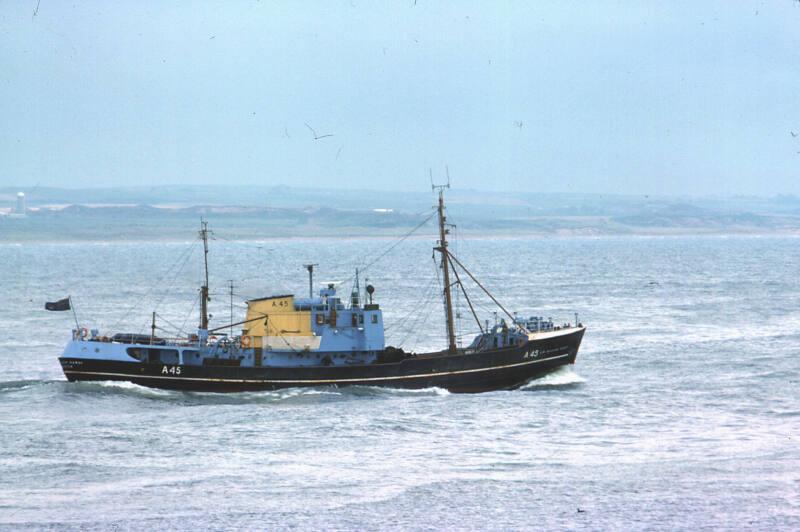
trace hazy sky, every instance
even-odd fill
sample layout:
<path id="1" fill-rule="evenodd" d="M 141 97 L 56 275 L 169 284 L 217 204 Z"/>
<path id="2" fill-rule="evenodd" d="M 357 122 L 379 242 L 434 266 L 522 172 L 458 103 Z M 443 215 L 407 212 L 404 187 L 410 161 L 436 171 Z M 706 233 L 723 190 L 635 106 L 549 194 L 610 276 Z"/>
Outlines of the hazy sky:
<path id="1" fill-rule="evenodd" d="M 425 190 L 429 167 L 440 177 L 447 163 L 455 187 L 488 189 L 575 191 L 656 194 L 800 194 L 800 4 L 797 0 L 472 2 L 366 2 L 359 0 L 312 2 L 103 2 L 41 0 L 35 17 L 36 0 L 0 2 L 0 186 L 89 186 L 173 184 L 251 184 Z M 315 140 L 306 123 L 320 135 L 334 135 Z"/>

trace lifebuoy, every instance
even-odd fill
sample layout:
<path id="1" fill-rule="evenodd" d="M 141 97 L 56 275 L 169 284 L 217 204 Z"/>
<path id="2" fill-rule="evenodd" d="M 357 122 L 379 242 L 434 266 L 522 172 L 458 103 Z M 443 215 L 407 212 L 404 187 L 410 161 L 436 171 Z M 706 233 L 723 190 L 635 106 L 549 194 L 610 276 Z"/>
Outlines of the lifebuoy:
<path id="1" fill-rule="evenodd" d="M 88 328 L 84 327 L 80 329 L 80 336 L 83 340 L 84 339 L 88 338 L 89 334 L 89 332 Z"/>
<path id="2" fill-rule="evenodd" d="M 240 342 L 241 346 L 244 348 L 249 348 L 251 344 L 251 341 L 250 336 L 245 335 L 241 337 Z"/>

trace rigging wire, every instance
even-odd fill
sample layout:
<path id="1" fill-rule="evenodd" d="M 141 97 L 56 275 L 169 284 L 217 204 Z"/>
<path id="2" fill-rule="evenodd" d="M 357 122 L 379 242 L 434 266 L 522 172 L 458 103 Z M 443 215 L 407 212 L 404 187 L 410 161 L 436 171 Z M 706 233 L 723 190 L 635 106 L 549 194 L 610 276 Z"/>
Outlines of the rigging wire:
<path id="1" fill-rule="evenodd" d="M 469 297 L 458 273 L 458 271 L 454 266 L 453 271 L 456 278 L 456 283 L 461 290 L 456 293 L 462 292 L 467 303 L 470 311 L 474 318 L 478 326 L 483 333 L 483 329 L 480 323 L 480 321 L 475 311 L 471 301 Z M 459 315 L 459 332 L 460 330 L 460 325 L 461 321 Z M 447 259 L 450 260 L 449 254 Z"/>
<path id="2" fill-rule="evenodd" d="M 363 265 L 358 268 L 360 273 L 366 272 L 369 268 L 379 261 L 414 233 L 425 225 L 429 221 L 431 220 L 436 213 L 435 209 L 428 216 L 412 229 L 400 237 L 397 241 L 392 244 L 373 260 L 365 265 Z"/>
<path id="3" fill-rule="evenodd" d="M 432 290 L 427 296 L 425 300 L 421 303 L 420 308 L 427 309 L 426 314 L 418 313 L 408 327 L 405 337 L 397 345 L 402 346 L 412 339 L 418 339 L 420 332 L 420 326 L 426 322 L 431 313 L 434 306 L 432 303 L 436 296 L 436 292 Z M 414 342 L 414 347 L 419 342 Z"/>
<path id="4" fill-rule="evenodd" d="M 441 291 L 441 280 L 439 276 L 438 265 L 435 260 L 435 256 L 432 255 L 432 258 L 436 275 L 431 280 L 426 288 L 426 292 L 423 296 L 424 298 L 420 304 L 416 308 L 416 309 L 428 307 L 428 312 L 425 318 L 429 317 L 432 308 L 434 307 L 433 302 L 436 297 Z M 422 314 L 417 314 L 414 320 L 409 325 L 406 330 L 406 336 L 397 344 L 400 346 L 404 345 L 408 339 L 412 339 L 413 332 L 417 330 Z M 439 290 L 432 290 L 435 281 L 439 286 Z"/>
<path id="5" fill-rule="evenodd" d="M 157 316 L 160 320 L 173 328 L 171 331 L 168 331 L 167 329 L 157 326 L 155 327 L 166 332 L 174 332 L 181 334 L 187 334 L 184 330 L 162 316 L 157 314 Z"/>
<path id="6" fill-rule="evenodd" d="M 193 303 L 191 308 L 189 312 L 183 322 L 181 326 L 181 330 L 183 330 L 187 322 L 191 317 L 193 314 L 194 310 L 196 307 L 198 302 L 199 302 L 200 297 L 198 294 L 198 297 L 193 298 Z"/>
<path id="7" fill-rule="evenodd" d="M 411 332 L 417 331 L 414 337 L 414 342 L 411 347 L 412 352 L 418 346 L 422 332 L 423 332 L 422 328 L 418 327 L 415 322 L 415 326 Z M 430 304 L 426 306 L 428 308 L 427 312 L 424 316 L 420 321 L 420 325 L 426 323 L 432 312 L 435 305 Z"/>
<path id="8" fill-rule="evenodd" d="M 460 290 L 456 290 L 454 296 L 455 318 L 455 329 L 454 333 L 459 347 L 461 347 L 461 339 L 458 333 L 462 327 L 462 316 L 461 309 L 462 311 L 461 292 L 465 290 L 462 285 Z M 459 235 L 456 224 L 449 224 L 451 228 L 452 237 L 449 242 L 457 254 L 458 252 Z M 457 284 L 461 285 L 460 281 L 456 274 Z"/>
<path id="9" fill-rule="evenodd" d="M 138 307 L 142 302 L 148 298 L 153 290 L 162 283 L 165 278 L 170 274 L 177 264 L 184 259 L 184 255 L 192 253 L 194 248 L 198 241 L 198 239 L 194 239 L 189 245 L 178 257 L 176 260 L 164 274 L 147 290 L 143 296 L 134 299 L 134 303 L 128 307 L 118 320 L 108 329 L 112 331 Z"/>
<path id="10" fill-rule="evenodd" d="M 168 287 L 164 292 L 161 297 L 157 302 L 152 311 L 156 312 L 167 296 L 171 294 L 170 287 L 174 287 L 175 282 L 180 274 L 181 274 L 184 268 L 193 254 L 194 246 L 190 248 L 190 251 L 185 257 L 179 268 L 176 270 L 175 274 L 172 278 L 171 282 L 167 285 Z M 146 326 L 139 330 L 140 334 Z"/>
<path id="11" fill-rule="evenodd" d="M 184 268 L 193 254 L 194 247 L 191 252 L 188 254 L 176 272 L 168 286 L 173 288 L 178 277 L 182 272 Z M 169 295 L 169 288 L 163 294 L 161 298 L 157 303 L 153 311 L 157 311 L 158 307 L 162 304 L 167 295 Z"/>
<path id="12" fill-rule="evenodd" d="M 391 325 L 383 328 L 385 332 L 390 330 L 395 331 L 405 331 L 404 326 L 408 320 L 419 310 L 419 305 L 412 308 L 407 314 Z M 416 299 L 420 301 L 429 301 L 431 293 L 435 294 L 435 291 L 432 292 L 433 284 L 435 283 L 436 279 L 432 277 L 422 291 L 421 290 L 422 297 Z"/>
<path id="13" fill-rule="evenodd" d="M 488 289 L 484 287 L 472 273 L 462 264 L 458 258 L 450 254 L 450 258 L 468 275 L 477 286 L 483 290 L 483 291 L 512 321 L 512 323 L 516 321 L 516 319 L 491 293 Z"/>
<path id="14" fill-rule="evenodd" d="M 392 251 L 413 234 L 421 228 L 429 221 L 433 218 L 437 211 L 433 209 L 426 218 L 409 231 L 402 235 L 394 242 L 393 242 L 374 259 L 365 265 L 363 264 L 366 259 L 362 258 L 360 263 L 361 265 L 356 268 L 356 273 L 353 277 L 351 288 L 351 294 L 355 289 L 358 276 L 361 276 L 371 267 Z M 427 210 L 417 214 L 420 215 L 425 214 L 429 210 Z"/>
<path id="15" fill-rule="evenodd" d="M 435 253 L 436 252 L 432 253 L 432 258 L 435 266 L 436 276 L 437 281 L 439 286 L 439 292 L 441 300 L 443 315 L 447 317 L 447 312 L 448 312 L 446 299 L 444 293 L 444 285 L 443 280 L 440 276 L 440 271 L 443 267 L 443 261 L 438 263 L 437 264 Z"/>
<path id="16" fill-rule="evenodd" d="M 391 326 L 383 328 L 385 331 L 390 330 L 403 330 L 404 325 L 418 309 L 420 306 L 419 304 L 411 309 L 412 310 Z M 415 299 L 419 301 L 426 301 L 430 299 L 430 293 L 437 278 L 432 276 L 427 284 L 420 293 L 422 296 Z"/>

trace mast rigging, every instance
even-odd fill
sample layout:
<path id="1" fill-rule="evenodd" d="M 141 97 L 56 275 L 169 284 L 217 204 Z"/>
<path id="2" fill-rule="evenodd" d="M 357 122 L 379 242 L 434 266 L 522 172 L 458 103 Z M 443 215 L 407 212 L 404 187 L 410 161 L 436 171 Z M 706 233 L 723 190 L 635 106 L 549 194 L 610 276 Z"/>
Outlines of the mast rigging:
<path id="1" fill-rule="evenodd" d="M 511 319 L 513 323 L 517 321 L 515 317 L 491 294 L 488 289 L 484 287 L 476 277 L 453 255 L 449 253 L 449 256 L 454 263 L 454 266 L 458 265 L 497 306 Z M 527 330 L 524 326 L 518 323 L 517 325 L 522 329 Z"/>
<path id="2" fill-rule="evenodd" d="M 471 301 L 464 287 L 457 270 L 453 262 L 452 256 L 448 254 L 448 259 L 449 259 L 453 268 L 453 272 L 456 277 L 456 284 L 458 284 L 466 300 L 470 310 L 482 334 L 485 332 L 483 327 L 479 319 Z"/>

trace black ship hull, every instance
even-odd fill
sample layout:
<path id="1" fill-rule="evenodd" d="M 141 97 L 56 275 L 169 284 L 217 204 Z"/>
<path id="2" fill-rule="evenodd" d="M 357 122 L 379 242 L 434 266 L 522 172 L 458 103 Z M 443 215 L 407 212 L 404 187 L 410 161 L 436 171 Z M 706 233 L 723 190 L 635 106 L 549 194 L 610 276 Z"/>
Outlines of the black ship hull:
<path id="1" fill-rule="evenodd" d="M 63 357 L 59 359 L 68 381 L 128 381 L 139 385 L 156 388 L 189 391 L 224 392 L 263 391 L 294 387 L 344 386 L 374 386 L 407 389 L 420 389 L 436 387 L 459 393 L 472 393 L 516 388 L 559 367 L 574 363 L 585 328 L 567 329 L 561 334 L 531 340 L 522 345 L 467 354 L 460 351 L 454 354 L 443 352 L 411 356 L 397 362 L 347 366 L 260 367 L 154 364 L 107 360 Z"/>

